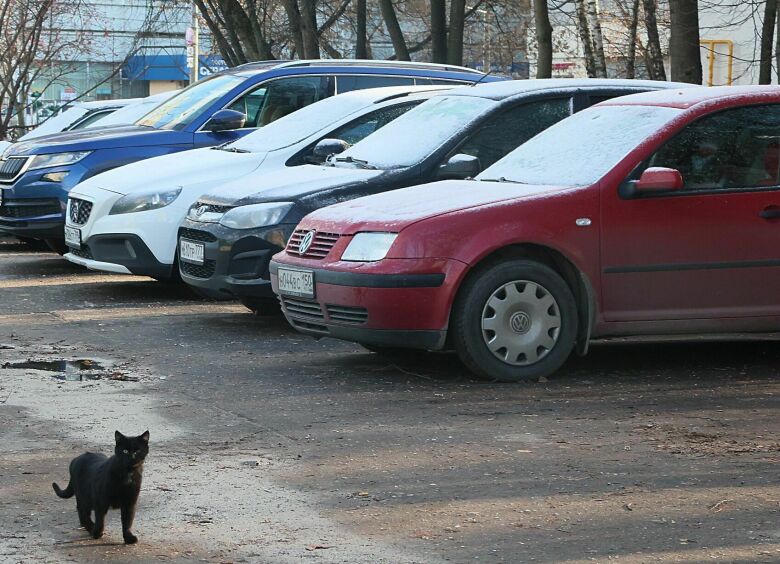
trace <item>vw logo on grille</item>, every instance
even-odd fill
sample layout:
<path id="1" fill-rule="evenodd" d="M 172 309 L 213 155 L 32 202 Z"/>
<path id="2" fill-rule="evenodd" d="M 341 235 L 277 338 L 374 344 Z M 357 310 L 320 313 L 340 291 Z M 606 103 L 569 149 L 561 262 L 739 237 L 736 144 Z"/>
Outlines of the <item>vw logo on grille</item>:
<path id="1" fill-rule="evenodd" d="M 201 206 L 200 206 L 195 210 L 196 216 L 200 217 L 201 216 L 208 211 L 208 206 L 204 205 L 203 205 Z"/>
<path id="2" fill-rule="evenodd" d="M 315 234 L 315 230 L 310 230 L 312 231 L 307 232 L 301 241 L 299 248 L 299 254 L 303 255 L 307 252 L 311 245 L 313 241 Z"/>
<path id="3" fill-rule="evenodd" d="M 80 208 L 80 201 L 71 200 L 70 214 L 70 218 L 73 223 L 78 223 L 78 220 Z"/>

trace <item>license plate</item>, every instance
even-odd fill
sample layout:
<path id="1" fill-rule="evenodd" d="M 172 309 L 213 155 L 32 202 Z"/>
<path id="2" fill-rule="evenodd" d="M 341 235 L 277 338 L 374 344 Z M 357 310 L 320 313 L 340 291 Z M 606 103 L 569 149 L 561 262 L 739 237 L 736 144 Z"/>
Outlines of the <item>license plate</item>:
<path id="1" fill-rule="evenodd" d="M 204 260 L 205 244 L 193 242 L 185 239 L 180 239 L 179 258 L 184 261 L 195 264 L 202 265 L 204 264 Z"/>
<path id="2" fill-rule="evenodd" d="M 314 275 L 313 271 L 278 268 L 278 287 L 281 294 L 301 297 L 314 298 Z"/>
<path id="3" fill-rule="evenodd" d="M 65 226 L 64 230 L 65 242 L 67 246 L 79 249 L 81 248 L 81 233 L 80 229 Z"/>

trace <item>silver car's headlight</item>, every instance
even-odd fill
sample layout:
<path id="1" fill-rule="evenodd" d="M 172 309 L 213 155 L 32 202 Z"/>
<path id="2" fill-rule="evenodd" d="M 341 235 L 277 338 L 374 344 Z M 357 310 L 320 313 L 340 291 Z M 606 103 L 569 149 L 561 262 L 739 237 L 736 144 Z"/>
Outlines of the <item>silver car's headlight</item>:
<path id="1" fill-rule="evenodd" d="M 342 255 L 341 260 L 348 261 L 356 261 L 363 262 L 378 261 L 384 259 L 397 236 L 397 233 L 377 232 L 362 232 L 355 235 L 350 242 Z"/>
<path id="2" fill-rule="evenodd" d="M 73 164 L 87 157 L 92 151 L 82 151 L 78 152 L 73 152 L 37 155 L 33 159 L 28 169 L 28 170 L 52 167 L 57 166 L 63 166 Z"/>
<path id="3" fill-rule="evenodd" d="M 158 191 L 160 190 L 131 193 L 124 196 L 115 202 L 108 215 L 113 215 L 140 212 L 162 208 L 172 203 L 178 197 L 182 190 L 181 187 L 175 189 L 164 191 Z"/>
<path id="4" fill-rule="evenodd" d="M 236 207 L 231 209 L 223 215 L 219 222 L 223 226 L 235 229 L 247 229 L 275 225 L 279 223 L 291 208 L 294 204 L 291 202 L 270 202 Z"/>

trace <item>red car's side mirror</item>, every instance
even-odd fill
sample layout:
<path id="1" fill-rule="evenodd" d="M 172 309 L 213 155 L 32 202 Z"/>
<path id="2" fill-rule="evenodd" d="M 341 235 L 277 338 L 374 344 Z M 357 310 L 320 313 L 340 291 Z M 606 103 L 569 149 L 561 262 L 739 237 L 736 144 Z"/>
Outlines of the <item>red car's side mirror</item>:
<path id="1" fill-rule="evenodd" d="M 678 170 L 664 167 L 650 167 L 644 171 L 634 187 L 636 194 L 645 194 L 672 191 L 676 191 L 683 188 L 684 182 L 681 174 Z"/>

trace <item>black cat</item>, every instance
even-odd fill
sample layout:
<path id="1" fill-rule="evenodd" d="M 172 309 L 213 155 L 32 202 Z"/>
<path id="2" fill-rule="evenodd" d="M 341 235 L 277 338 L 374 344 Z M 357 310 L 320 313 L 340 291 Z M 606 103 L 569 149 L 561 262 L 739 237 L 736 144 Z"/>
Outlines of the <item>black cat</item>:
<path id="1" fill-rule="evenodd" d="M 116 430 L 115 435 L 116 443 L 114 456 L 108 457 L 104 455 L 88 452 L 73 459 L 69 465 L 70 481 L 64 492 L 56 483 L 51 483 L 55 492 L 60 498 L 69 498 L 76 494 L 77 509 L 81 525 L 96 539 L 101 537 L 104 530 L 105 516 L 110 508 L 120 508 L 124 543 L 129 544 L 136 543 L 138 539 L 131 531 L 138 497 L 141 487 L 143 464 L 148 452 L 149 430 L 136 437 L 126 437 Z M 95 511 L 95 523 L 91 518 L 91 511 Z"/>

